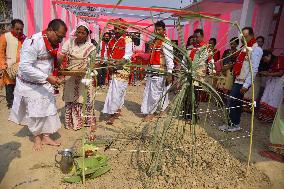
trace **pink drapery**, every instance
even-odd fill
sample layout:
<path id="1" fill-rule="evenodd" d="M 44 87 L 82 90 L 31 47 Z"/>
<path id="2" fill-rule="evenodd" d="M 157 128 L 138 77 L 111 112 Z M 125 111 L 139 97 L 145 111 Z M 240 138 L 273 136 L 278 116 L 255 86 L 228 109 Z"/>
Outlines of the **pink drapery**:
<path id="1" fill-rule="evenodd" d="M 42 0 L 42 10 L 43 12 L 42 29 L 46 28 L 50 20 L 54 17 L 63 19 L 67 25 L 69 29 L 74 28 L 77 22 L 78 18 L 74 15 L 66 11 L 66 16 L 62 17 L 63 13 L 62 15 L 63 8 L 60 6 L 56 5 L 52 5 L 52 1 L 50 0 Z M 36 20 L 34 16 L 34 1 L 36 0 L 27 0 L 26 7 L 28 11 L 27 12 L 27 21 L 28 35 L 32 35 L 35 31 L 35 22 Z M 184 33 L 182 34 L 184 34 L 183 38 L 185 43 L 186 43 L 188 38 L 191 34 L 190 31 L 200 27 L 199 25 L 200 21 L 201 20 L 195 19 L 195 21 L 191 24 L 186 24 L 183 29 Z M 211 37 L 210 34 L 212 29 L 212 25 L 210 21 L 205 21 L 204 24 L 204 28 L 205 38 L 206 42 Z M 167 30 L 168 37 L 171 39 L 178 39 L 180 42 L 176 28 L 168 27 Z M 220 26 L 220 31 L 222 32 L 218 32 L 218 42 L 223 33 L 227 33 L 229 25 L 221 23 L 219 24 L 224 26 Z M 255 20 L 257 10 L 254 10 L 253 24 L 255 24 Z M 104 27 L 105 23 L 103 22 L 99 22 L 100 27 L 101 29 Z M 137 20 L 127 18 L 126 20 L 132 22 L 137 22 Z M 148 23 L 148 24 L 152 24 L 152 22 L 150 21 L 143 21 L 143 24 Z M 221 44 L 221 47 L 224 43 L 228 43 L 228 39 L 226 40 L 222 40 L 225 41 Z M 54 12 L 54 16 L 52 13 L 53 9 L 55 9 Z M 230 19 L 227 14 L 227 19 Z M 142 35 L 145 36 L 147 35 Z"/>
<path id="2" fill-rule="evenodd" d="M 228 39 L 229 35 L 230 24 L 221 22 L 219 24 L 219 30 L 217 38 L 217 49 L 220 50 L 221 55 L 226 49 L 227 47 L 228 49 L 228 41 L 231 39 Z M 231 15 L 230 13 L 226 13 L 222 15 L 221 14 L 220 18 L 226 20 L 230 20 Z"/>
<path id="3" fill-rule="evenodd" d="M 209 39 L 211 38 L 211 27 L 212 25 L 210 21 L 206 20 L 204 23 L 204 39 L 206 42 L 210 40 Z"/>
<path id="4" fill-rule="evenodd" d="M 72 13 L 71 20 L 71 24 L 74 28 L 75 25 L 75 22 L 76 16 L 73 14 Z"/>
<path id="5" fill-rule="evenodd" d="M 259 6 L 257 4 L 254 6 L 254 10 L 252 18 L 252 27 L 255 28 L 257 19 L 257 14 L 259 11 Z"/>
<path id="6" fill-rule="evenodd" d="M 60 6 L 55 6 L 55 17 L 61 19 L 62 13 L 62 7 Z"/>
<path id="7" fill-rule="evenodd" d="M 44 0 L 42 1 L 43 5 L 42 9 L 43 11 L 43 29 L 47 28 L 48 24 L 51 19 L 51 15 L 52 5 L 50 1 Z"/>
<path id="8" fill-rule="evenodd" d="M 35 32 L 35 25 L 34 10 L 34 0 L 26 0 L 26 10 L 29 10 L 25 13 L 27 13 L 26 17 L 27 19 L 27 33 L 28 31 L 27 35 L 30 36 L 34 34 Z"/>
<path id="9" fill-rule="evenodd" d="M 81 19 L 92 20 L 96 21 L 102 23 L 100 22 L 105 22 L 105 23 L 109 22 L 110 19 L 116 19 L 120 18 L 118 17 L 101 16 L 97 18 L 96 17 L 84 16 L 77 16 L 77 18 Z M 138 25 L 144 27 L 148 27 L 152 25 L 152 21 L 148 20 L 145 20 L 140 22 L 140 21 L 136 19 L 132 19 L 126 18 L 128 19 L 123 19 L 130 25 L 134 25 L 134 26 Z"/>
<path id="10" fill-rule="evenodd" d="M 188 22 L 184 27 L 184 40 L 185 46 L 190 35 L 190 26 Z"/>
<path id="11" fill-rule="evenodd" d="M 169 37 L 171 37 L 170 34 L 170 30 L 168 28 L 166 31 L 167 37 L 171 38 Z"/>
<path id="12" fill-rule="evenodd" d="M 197 30 L 195 29 L 199 28 L 199 21 L 198 20 L 194 22 L 193 25 L 193 30 Z"/>
<path id="13" fill-rule="evenodd" d="M 220 51 L 221 55 L 223 54 L 224 50 L 226 50 L 227 49 L 229 45 L 228 44 L 229 38 L 228 40 L 229 34 L 230 25 L 227 23 L 220 22 L 219 25 L 219 31 L 217 37 L 217 42 L 216 49 Z M 230 20 L 231 15 L 230 13 L 226 13 L 222 15 L 221 14 L 220 18 L 226 20 Z M 216 62 L 215 65 L 217 72 L 220 71 L 221 71 L 221 64 L 220 62 Z"/>
<path id="14" fill-rule="evenodd" d="M 67 10 L 66 9 L 65 22 L 67 25 L 68 26 L 69 25 L 70 26 L 70 12 Z M 69 37 L 70 29 L 73 28 L 73 27 L 69 28 L 68 29 L 66 35 L 66 41 Z"/>

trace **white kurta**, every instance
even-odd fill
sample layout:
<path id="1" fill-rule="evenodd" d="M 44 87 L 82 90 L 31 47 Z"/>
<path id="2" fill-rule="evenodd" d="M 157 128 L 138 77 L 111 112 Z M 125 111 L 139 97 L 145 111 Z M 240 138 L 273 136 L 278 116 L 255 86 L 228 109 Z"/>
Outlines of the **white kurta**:
<path id="1" fill-rule="evenodd" d="M 117 112 L 117 110 L 122 108 L 124 104 L 124 99 L 128 85 L 128 80 L 122 80 L 114 76 L 113 75 L 112 79 L 110 82 L 108 91 L 104 106 L 102 112 L 106 114 L 113 114 Z M 123 58 L 129 60 L 130 60 L 133 53 L 132 48 L 132 41 L 126 43 L 125 50 L 125 54 Z M 123 70 L 121 71 L 117 71 L 122 73 L 126 71 Z"/>
<path id="2" fill-rule="evenodd" d="M 143 101 L 141 106 L 141 110 L 142 114 L 152 114 L 156 112 L 159 106 L 162 112 L 166 109 L 169 104 L 168 94 L 167 94 L 170 87 L 165 85 L 165 77 L 161 76 L 154 76 L 148 75 L 146 85 L 144 91 L 143 97 Z M 174 63 L 173 61 L 174 57 L 173 52 L 173 48 L 171 45 L 164 43 L 162 47 L 162 49 L 161 58 L 165 60 L 166 66 L 166 71 L 171 74 L 174 67 Z M 155 69 L 159 69 L 159 65 L 153 65 L 152 67 Z"/>
<path id="3" fill-rule="evenodd" d="M 160 77 L 154 76 L 152 77 L 148 76 L 147 78 L 146 85 L 144 91 L 143 97 L 143 101 L 141 106 L 141 110 L 142 114 L 153 114 L 157 111 L 158 107 L 162 112 L 166 109 L 169 104 L 168 93 L 167 93 L 170 86 L 165 87 L 165 79 L 164 77 Z"/>
<path id="4" fill-rule="evenodd" d="M 55 133 L 61 126 L 55 103 L 54 90 L 50 83 L 46 81 L 47 77 L 52 73 L 53 67 L 53 59 L 46 49 L 42 35 L 42 32 L 35 34 L 30 38 L 25 40 L 21 51 L 18 75 L 16 82 L 16 85 L 14 93 L 14 100 L 12 110 L 9 119 L 10 120 L 18 124 L 26 124 L 31 132 L 35 135 L 46 133 Z"/>
<path id="5" fill-rule="evenodd" d="M 124 104 L 124 99 L 126 92 L 127 86 L 128 88 L 128 83 L 120 80 L 114 79 L 113 78 L 110 82 L 110 83 L 107 95 L 104 106 L 103 111 L 103 113 L 110 114 L 118 113 L 117 112 L 117 110 L 122 108 Z"/>

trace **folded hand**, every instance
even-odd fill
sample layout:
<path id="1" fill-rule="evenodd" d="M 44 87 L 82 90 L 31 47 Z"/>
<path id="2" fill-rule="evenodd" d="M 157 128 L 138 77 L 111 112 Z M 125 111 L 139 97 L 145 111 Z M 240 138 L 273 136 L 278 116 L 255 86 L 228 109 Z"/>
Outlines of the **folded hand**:
<path id="1" fill-rule="evenodd" d="M 61 84 L 62 84 L 63 80 L 57 77 L 50 75 L 50 77 L 49 75 L 47 79 L 46 79 L 49 83 L 53 85 L 58 86 Z"/>

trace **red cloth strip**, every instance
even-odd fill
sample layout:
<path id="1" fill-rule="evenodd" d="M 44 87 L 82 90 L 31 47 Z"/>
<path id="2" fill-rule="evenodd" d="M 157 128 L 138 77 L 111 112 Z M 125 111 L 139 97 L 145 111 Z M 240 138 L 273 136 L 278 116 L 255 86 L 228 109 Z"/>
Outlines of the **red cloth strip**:
<path id="1" fill-rule="evenodd" d="M 26 38 L 27 37 L 23 34 L 21 35 L 17 35 L 15 32 L 11 31 L 11 33 L 14 37 L 18 39 L 18 42 L 19 40 L 22 44 Z"/>
<path id="2" fill-rule="evenodd" d="M 109 22 L 110 20 L 102 18 L 91 17 L 87 16 L 77 16 L 77 18 L 82 19 L 94 20 L 100 22 Z M 147 26 L 154 25 L 151 23 L 152 24 L 147 23 L 139 22 L 126 22 L 131 25 L 134 24 L 132 25 Z"/>
<path id="3" fill-rule="evenodd" d="M 43 31 L 42 32 L 42 33 L 44 41 L 46 48 L 49 53 L 54 59 L 53 72 L 53 76 L 58 76 L 59 67 L 58 65 L 57 58 L 57 54 L 59 46 L 58 44 L 55 48 L 53 48 L 48 39 L 46 34 L 46 30 L 45 30 Z"/>

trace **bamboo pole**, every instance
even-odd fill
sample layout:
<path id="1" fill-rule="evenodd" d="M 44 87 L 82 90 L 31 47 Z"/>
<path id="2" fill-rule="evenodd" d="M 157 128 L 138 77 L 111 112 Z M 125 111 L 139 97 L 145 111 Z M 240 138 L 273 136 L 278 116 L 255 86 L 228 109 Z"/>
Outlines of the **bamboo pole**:
<path id="1" fill-rule="evenodd" d="M 251 119 L 250 134 L 250 138 L 249 151 L 247 163 L 246 175 L 248 175 L 249 171 L 250 163 L 252 155 L 253 139 L 254 121 L 254 108 L 255 104 L 254 100 L 255 96 L 254 91 L 255 93 L 254 84 L 254 78 L 252 66 L 251 59 L 251 55 L 249 51 L 247 54 L 248 55 L 249 65 L 250 72 L 251 78 L 251 82 L 252 96 L 251 111 L 252 109 L 251 115 Z M 246 49 L 246 51 L 248 51 L 247 46 L 248 48 L 247 43 L 243 35 L 242 36 L 242 31 L 239 24 L 237 23 L 235 23 L 238 29 L 241 34 L 242 38 L 244 42 L 244 45 Z"/>

